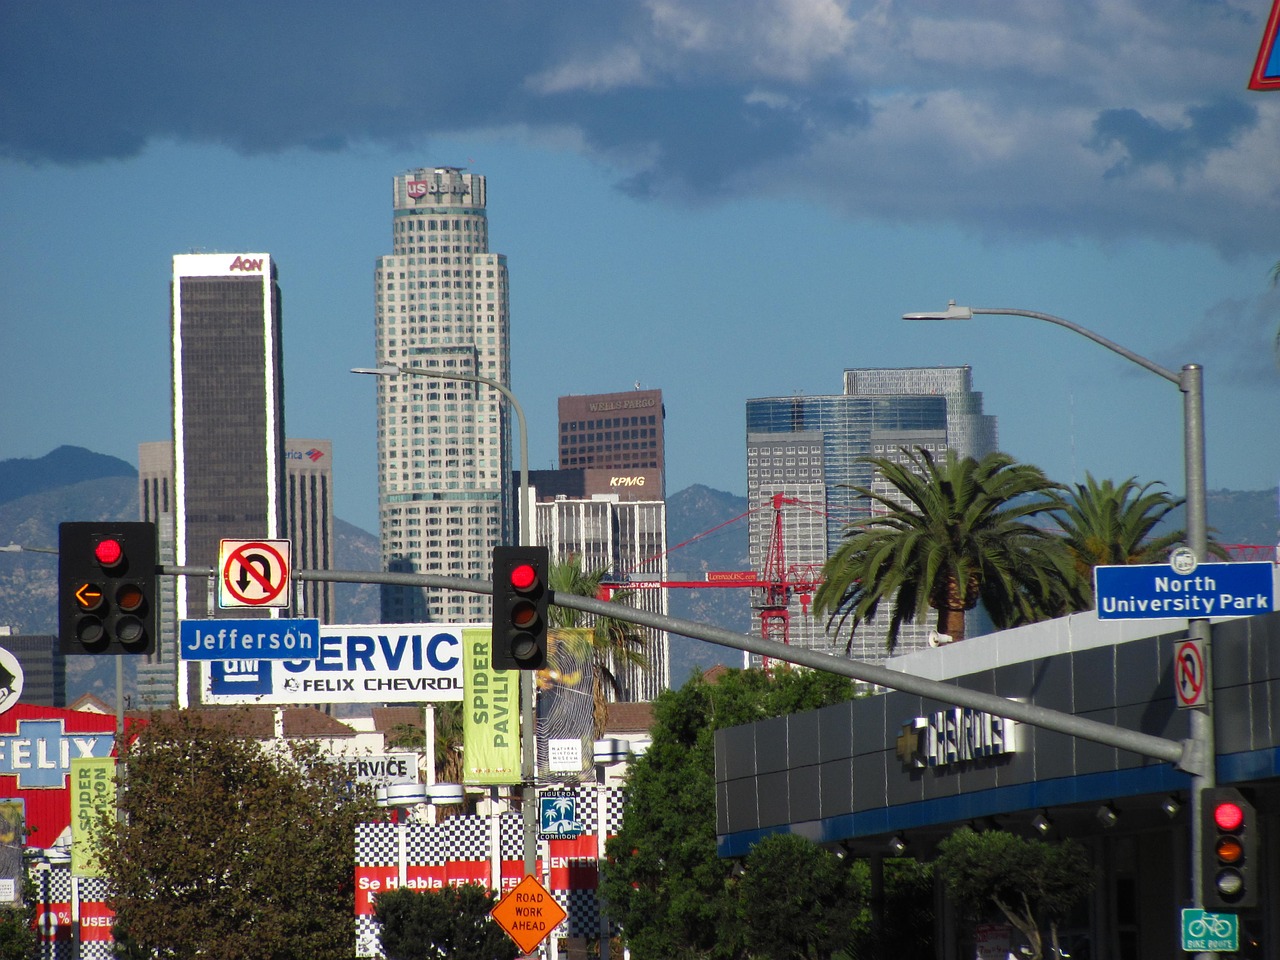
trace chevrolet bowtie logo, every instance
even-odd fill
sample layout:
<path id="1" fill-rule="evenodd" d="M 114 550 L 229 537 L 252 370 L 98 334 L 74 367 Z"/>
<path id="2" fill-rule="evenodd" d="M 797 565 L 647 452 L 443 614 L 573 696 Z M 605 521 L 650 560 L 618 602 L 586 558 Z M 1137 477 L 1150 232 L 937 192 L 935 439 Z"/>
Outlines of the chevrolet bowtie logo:
<path id="1" fill-rule="evenodd" d="M 902 763 L 914 766 L 923 766 L 921 740 L 923 729 L 914 720 L 903 725 L 899 736 L 896 741 L 896 754 Z"/>

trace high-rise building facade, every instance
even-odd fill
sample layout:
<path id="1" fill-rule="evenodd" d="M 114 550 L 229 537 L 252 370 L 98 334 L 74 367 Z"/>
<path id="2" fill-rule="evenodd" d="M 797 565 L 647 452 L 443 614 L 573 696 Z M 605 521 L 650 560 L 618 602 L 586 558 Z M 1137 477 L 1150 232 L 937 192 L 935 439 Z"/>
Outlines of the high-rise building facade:
<path id="1" fill-rule="evenodd" d="M 534 542 L 548 547 L 553 564 L 577 556 L 584 572 L 608 571 L 608 577 L 629 593 L 626 602 L 639 609 L 665 615 L 669 613 L 668 587 L 662 585 L 668 578 L 665 501 L 622 496 L 608 492 L 581 493 L 585 474 L 594 472 L 606 477 L 610 472 L 585 470 L 535 471 L 532 496 L 535 501 Z M 669 638 L 665 631 L 643 627 L 645 666 L 615 660 L 610 667 L 621 689 L 607 691 L 609 698 L 624 702 L 651 701 L 668 687 L 670 674 Z"/>
<path id="2" fill-rule="evenodd" d="M 378 362 L 431 371 L 442 376 L 403 375 L 377 378 L 379 505 L 382 562 L 385 570 L 488 578 L 493 545 L 510 541 L 515 500 L 504 480 L 510 474 L 510 411 L 499 392 L 483 384 L 447 378 L 450 372 L 485 377 L 505 385 L 510 383 L 508 292 L 506 257 L 489 252 L 485 178 L 454 167 L 415 169 L 393 177 L 393 250 L 377 260 L 375 275 L 375 346 Z M 488 622 L 492 612 L 485 594 L 388 586 L 382 590 L 382 621 Z"/>
<path id="3" fill-rule="evenodd" d="M 850 488 L 856 485 L 888 493 L 892 489 L 864 457 L 902 460 L 902 449 L 922 447 L 940 456 L 950 447 L 963 456 L 980 457 L 996 449 L 996 418 L 982 413 L 982 395 L 972 390 L 971 369 L 958 367 L 845 370 L 842 395 L 758 398 L 747 401 L 747 487 L 752 513 L 749 529 L 749 554 L 753 569 L 763 571 L 777 532 L 781 532 L 784 561 L 791 576 L 802 580 L 816 572 L 839 544 L 846 523 L 871 513 L 871 506 Z M 810 614 L 808 593 L 796 592 L 788 608 L 789 642 L 822 652 L 842 653 L 849 636 L 844 633 L 838 642 L 828 635 L 826 624 Z M 871 622 L 854 633 L 849 657 L 876 663 L 887 656 L 884 625 Z M 930 623 L 904 626 L 898 645 L 899 653 L 926 644 Z"/>
<path id="4" fill-rule="evenodd" d="M 641 499 L 660 500 L 664 498 L 665 475 L 664 407 L 661 390 L 637 390 L 606 394 L 561 396 L 558 401 L 558 434 L 559 466 L 563 469 L 583 469 L 589 471 L 609 471 L 610 492 L 619 493 L 626 500 L 632 494 Z"/>
<path id="5" fill-rule="evenodd" d="M 171 295 L 174 561 L 180 565 L 217 566 L 220 539 L 284 538 L 284 441 L 280 295 L 275 264 L 267 253 L 175 255 Z M 217 616 L 216 606 L 208 604 L 208 590 L 192 578 L 178 577 L 175 597 L 177 617 L 184 619 Z M 235 611 L 238 618 L 267 611 Z"/>

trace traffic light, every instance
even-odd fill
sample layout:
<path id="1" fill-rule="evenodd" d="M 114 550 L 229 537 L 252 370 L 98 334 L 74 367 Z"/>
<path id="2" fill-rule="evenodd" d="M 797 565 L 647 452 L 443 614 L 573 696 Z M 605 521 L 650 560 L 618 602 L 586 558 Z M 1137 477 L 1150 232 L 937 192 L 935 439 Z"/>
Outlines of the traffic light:
<path id="1" fill-rule="evenodd" d="M 1201 790 L 1203 908 L 1225 910 L 1255 906 L 1257 901 L 1257 878 L 1254 866 L 1258 860 L 1256 812 L 1237 789 L 1226 787 L 1215 787 Z"/>
<path id="2" fill-rule="evenodd" d="M 63 654 L 148 654 L 154 651 L 158 628 L 156 524 L 148 522 L 67 522 L 59 527 L 59 648 Z"/>
<path id="3" fill-rule="evenodd" d="M 493 613 L 491 666 L 495 669 L 537 670 L 545 666 L 547 658 L 547 608 L 549 599 L 548 576 L 549 556 L 546 547 L 521 547 L 499 546 L 493 549 Z"/>

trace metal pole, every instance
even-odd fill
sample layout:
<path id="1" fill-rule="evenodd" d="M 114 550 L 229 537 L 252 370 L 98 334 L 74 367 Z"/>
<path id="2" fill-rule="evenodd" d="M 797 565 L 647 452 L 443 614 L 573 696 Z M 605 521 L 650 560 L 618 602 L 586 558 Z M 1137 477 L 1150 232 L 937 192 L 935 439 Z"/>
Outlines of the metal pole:
<path id="1" fill-rule="evenodd" d="M 1183 414 L 1186 525 L 1187 543 L 1198 563 L 1208 559 L 1206 472 L 1203 395 L 1203 368 L 1197 364 L 1186 364 L 1176 373 L 1078 324 L 1047 313 L 1013 308 L 982 308 L 958 306 L 951 300 L 946 312 L 906 314 L 903 319 L 967 319 L 976 314 L 1023 316 L 1059 325 L 1083 336 L 1177 385 L 1184 395 Z M 1213 683 L 1210 621 L 1206 618 L 1188 619 L 1188 637 L 1200 643 L 1205 666 L 1207 699 L 1204 708 L 1191 711 L 1189 747 L 1197 754 L 1185 768 L 1192 774 L 1190 818 L 1192 905 L 1202 909 L 1202 854 L 1204 840 L 1201 827 L 1201 790 L 1216 785 L 1216 742 L 1213 714 Z M 1199 953 L 1196 957 L 1211 957 L 1211 953 Z"/>
<path id="2" fill-rule="evenodd" d="M 519 431 L 519 460 L 518 545 L 531 545 L 528 471 L 528 431 L 524 412 L 516 397 L 507 386 L 494 379 L 475 374 L 390 364 L 376 368 L 354 368 L 353 372 L 387 376 L 399 373 L 445 380 L 457 380 L 484 384 L 498 391 L 509 403 L 516 415 Z M 536 871 L 538 813 L 535 809 L 536 787 L 536 749 L 534 699 L 534 677 L 530 671 L 520 671 L 519 692 L 522 735 L 522 776 L 525 792 L 522 804 L 523 822 L 523 857 L 525 875 L 533 875 Z"/>

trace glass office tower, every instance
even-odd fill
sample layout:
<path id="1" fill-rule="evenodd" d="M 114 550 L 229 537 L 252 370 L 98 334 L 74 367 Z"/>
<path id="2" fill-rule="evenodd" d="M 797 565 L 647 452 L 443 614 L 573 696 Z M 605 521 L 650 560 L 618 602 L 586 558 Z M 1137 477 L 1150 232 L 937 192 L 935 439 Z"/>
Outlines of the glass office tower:
<path id="1" fill-rule="evenodd" d="M 171 321 L 174 452 L 174 552 L 177 565 L 217 566 L 220 539 L 284 538 L 284 450 L 281 301 L 275 265 L 268 254 L 183 254 L 173 257 Z M 176 591 L 177 616 L 184 620 L 213 616 L 205 587 L 192 578 L 178 577 Z M 237 616 L 262 615 L 267 611 L 240 611 Z"/>
<path id="2" fill-rule="evenodd" d="M 996 419 L 982 413 L 982 395 L 972 390 L 970 367 L 850 369 L 843 372 L 844 392 L 838 395 L 770 397 L 746 401 L 748 499 L 753 510 L 749 530 L 749 553 L 753 570 L 764 571 L 774 533 L 780 526 L 787 569 L 798 579 L 813 575 L 839 544 L 846 523 L 870 513 L 870 505 L 849 488 L 855 484 L 879 491 L 891 489 L 863 457 L 902 459 L 902 449 L 921 446 L 939 456 L 952 447 L 962 455 L 981 456 L 996 449 Z M 789 642 L 827 653 L 843 653 L 848 636 L 833 640 L 823 623 L 809 613 L 809 594 L 795 594 L 789 607 Z M 856 632 L 849 655 L 854 659 L 876 662 L 887 656 L 884 628 L 870 623 Z M 930 623 L 906 626 L 899 639 L 900 652 L 926 644 Z"/>

